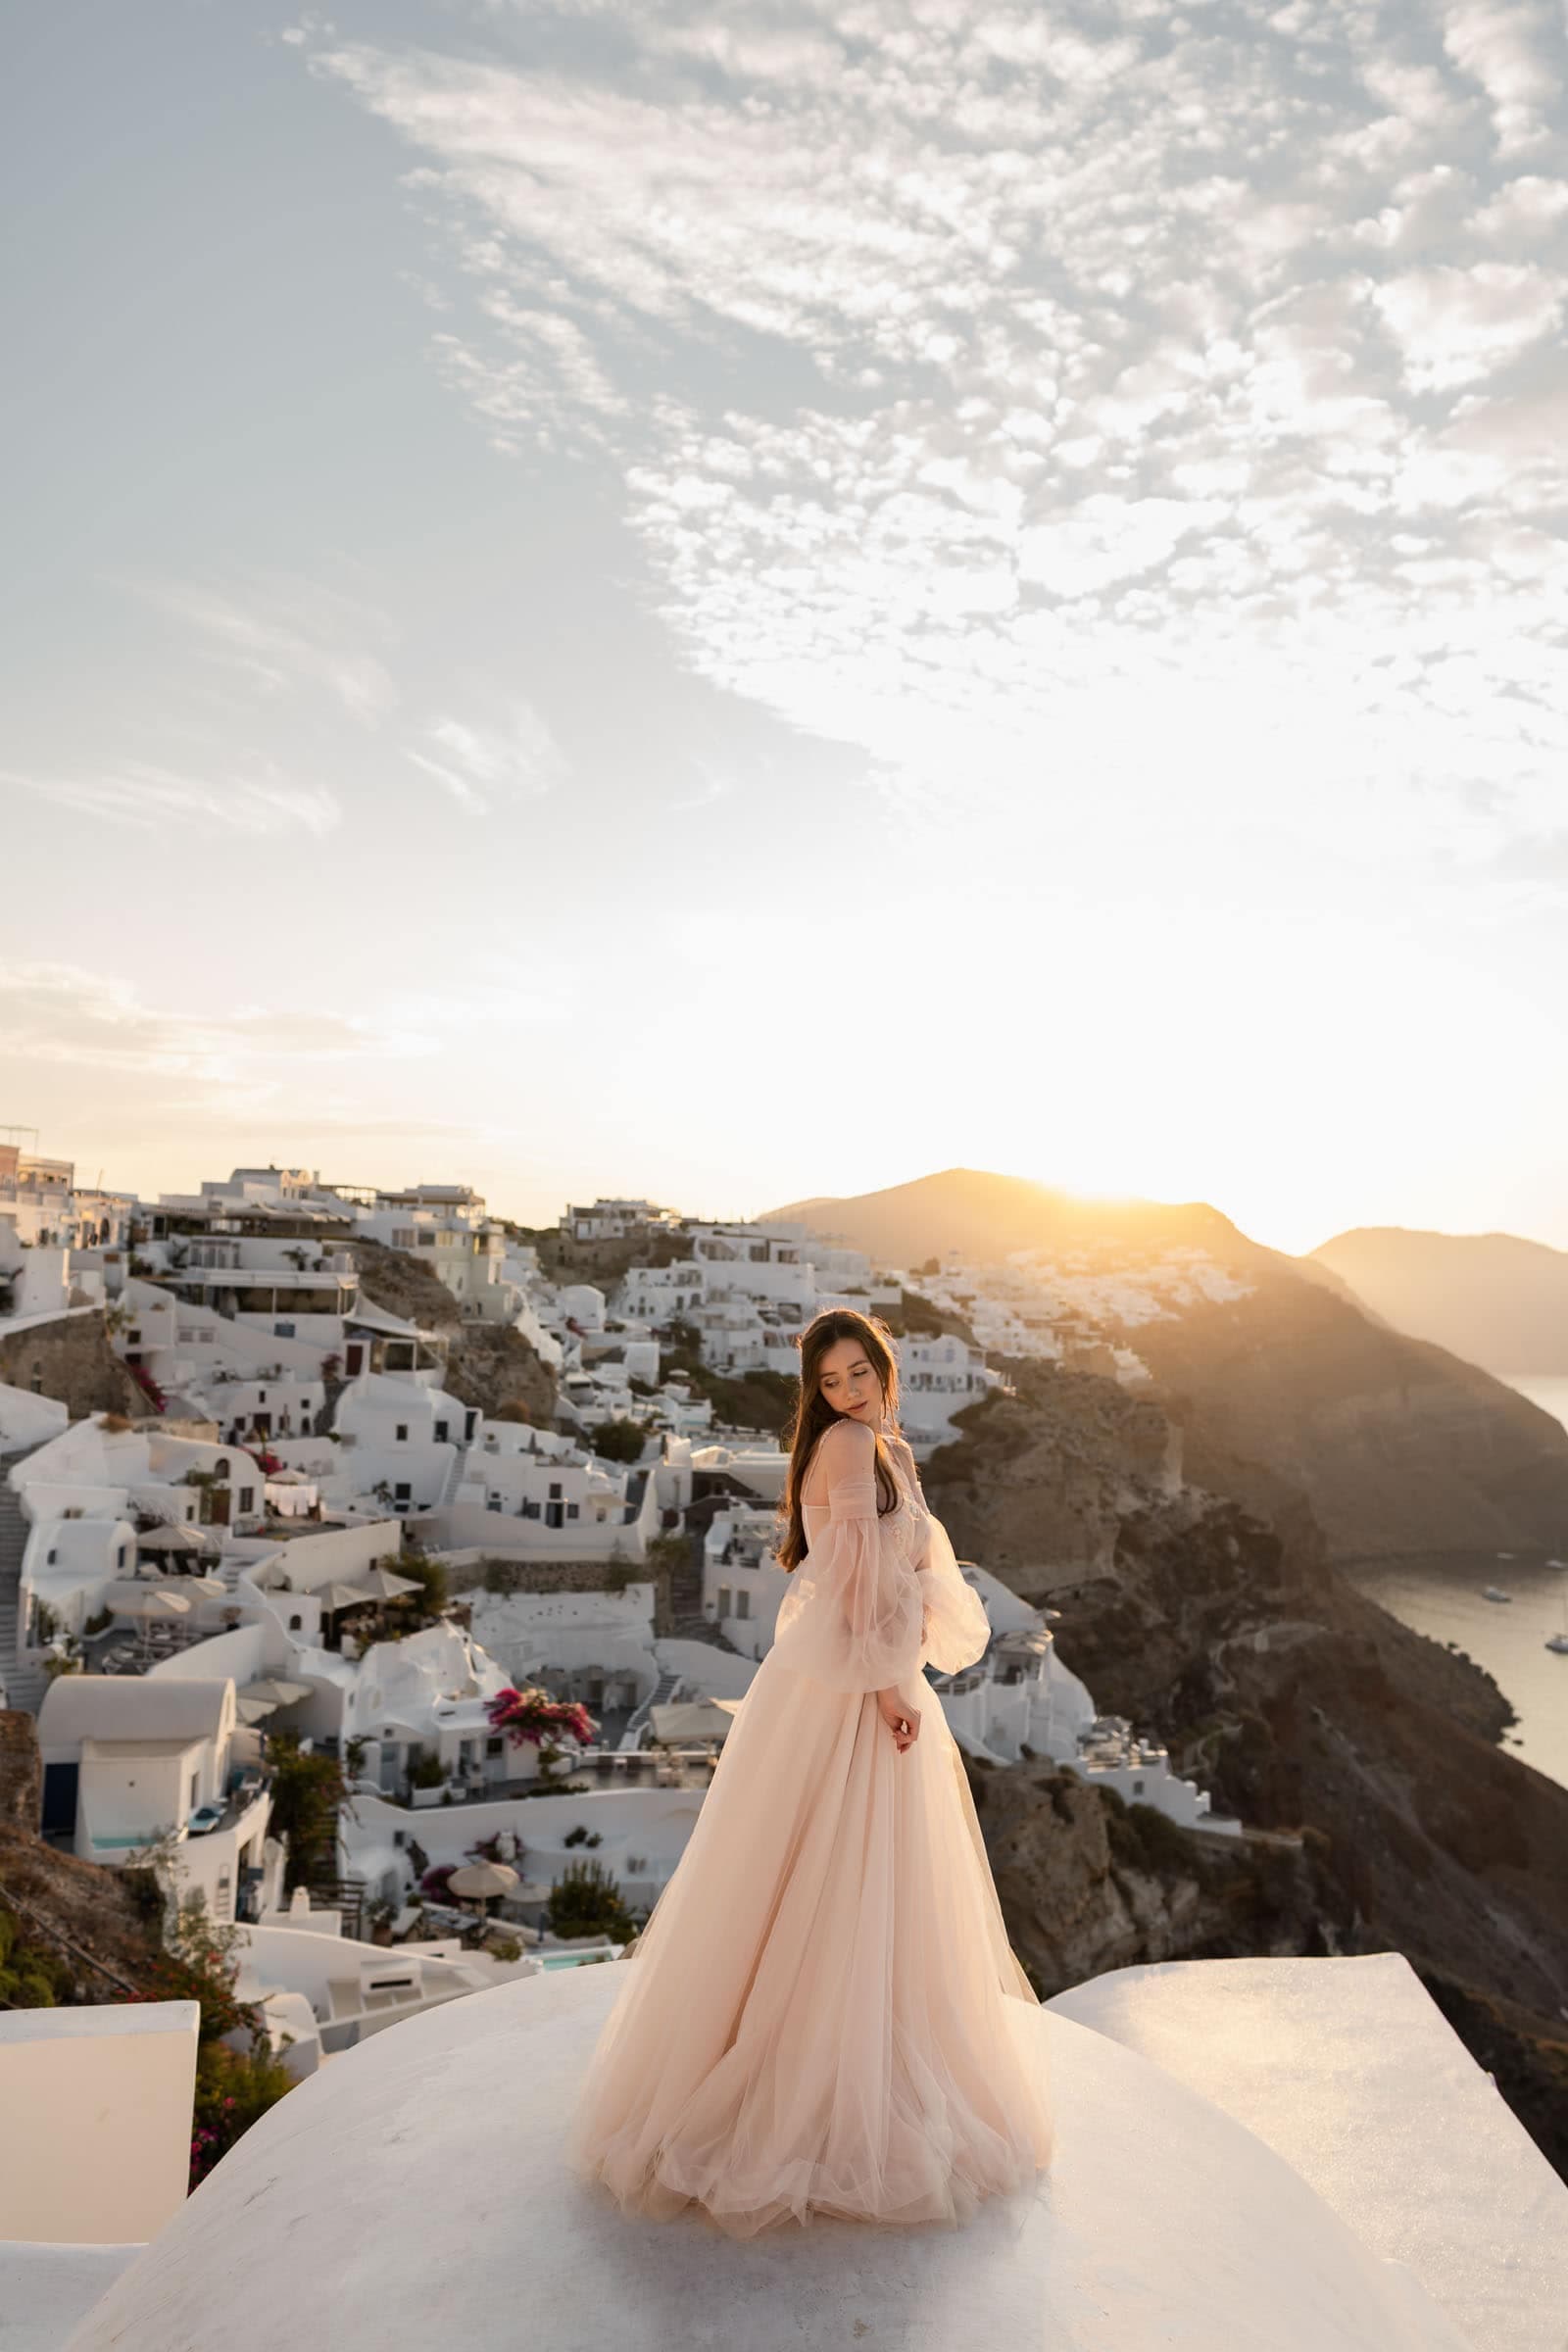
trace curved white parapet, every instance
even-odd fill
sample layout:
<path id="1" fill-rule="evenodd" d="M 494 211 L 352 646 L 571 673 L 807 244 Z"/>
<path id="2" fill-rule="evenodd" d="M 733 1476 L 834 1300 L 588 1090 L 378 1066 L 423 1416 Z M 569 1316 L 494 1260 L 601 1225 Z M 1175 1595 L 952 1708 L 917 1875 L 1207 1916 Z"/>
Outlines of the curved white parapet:
<path id="1" fill-rule="evenodd" d="M 0 2240 L 0 2343 L 6 2352 L 57 2352 L 72 2328 L 99 2302 L 109 2285 L 143 2250 L 137 2243 L 100 2245 Z"/>
<path id="2" fill-rule="evenodd" d="M 426 2013 L 335 2059 L 257 2124 L 69 2339 L 68 2352 L 256 2352 L 330 2339 L 334 2352 L 427 2352 L 434 2342 L 489 2347 L 537 2340 L 616 2352 L 725 2344 L 755 2352 L 859 2344 L 920 2352 L 1469 2352 L 1408 2270 L 1373 2255 L 1285 2161 L 1221 2110 L 1116 2041 L 1043 2011 L 1054 2068 L 1059 2153 L 1033 2192 L 984 2206 L 965 2230 L 874 2230 L 823 2221 L 734 2242 L 693 2214 L 667 2224 L 626 2222 L 608 2195 L 582 2187 L 560 2164 L 560 2139 L 596 2035 L 622 1979 L 608 1967 L 504 1986 Z"/>
<path id="3" fill-rule="evenodd" d="M 1406 2264 L 1477 2352 L 1563 2352 L 1568 2342 L 1568 2190 L 1480 2066 L 1472 2059 L 1401 1953 L 1338 1957 L 1250 1957 L 1145 1964 L 1107 1972 L 1054 1996 L 1050 2009 L 1115 2038 L 1223 2108 L 1298 2171 L 1372 2251 Z"/>

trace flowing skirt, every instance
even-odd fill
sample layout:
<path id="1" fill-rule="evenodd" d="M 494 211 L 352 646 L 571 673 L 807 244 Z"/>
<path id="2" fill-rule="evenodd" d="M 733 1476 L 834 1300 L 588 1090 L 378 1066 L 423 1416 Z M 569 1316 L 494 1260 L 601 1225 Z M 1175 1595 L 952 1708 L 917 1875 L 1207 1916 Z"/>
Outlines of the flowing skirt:
<path id="1" fill-rule="evenodd" d="M 627 2213 L 664 2219 L 694 2204 L 737 2237 L 815 2214 L 885 2223 L 961 2223 L 983 2198 L 1029 2183 L 1053 2156 L 1053 2131 L 1038 1999 L 1009 1946 L 960 1757 L 934 1690 L 919 1680 L 920 1737 L 900 1756 L 870 1693 L 834 1691 L 768 1655 L 739 1709 L 687 1847 L 624 1968 L 625 1980 L 592 2057 L 564 2151 L 574 2173 L 608 2186 Z"/>

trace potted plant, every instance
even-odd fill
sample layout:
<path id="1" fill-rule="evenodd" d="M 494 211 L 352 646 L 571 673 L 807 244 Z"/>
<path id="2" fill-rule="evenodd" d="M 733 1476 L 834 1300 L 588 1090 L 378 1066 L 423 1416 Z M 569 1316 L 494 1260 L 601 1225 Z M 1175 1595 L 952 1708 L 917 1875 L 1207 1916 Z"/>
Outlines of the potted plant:
<path id="1" fill-rule="evenodd" d="M 437 1806 L 442 1802 L 446 1788 L 447 1774 L 438 1752 L 432 1749 L 421 1749 L 410 1767 L 411 1804 L 416 1808 Z"/>

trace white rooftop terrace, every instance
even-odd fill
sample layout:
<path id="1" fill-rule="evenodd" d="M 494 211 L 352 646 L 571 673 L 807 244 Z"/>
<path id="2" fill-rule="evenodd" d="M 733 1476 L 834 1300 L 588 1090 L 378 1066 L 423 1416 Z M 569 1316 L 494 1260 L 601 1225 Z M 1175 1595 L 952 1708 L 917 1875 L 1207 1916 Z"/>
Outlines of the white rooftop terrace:
<path id="1" fill-rule="evenodd" d="M 1201 1961 L 1117 1971 L 1057 1997 L 1037 2019 L 1049 2045 L 1057 2128 L 1055 2162 L 1029 2192 L 984 2206 L 965 2230 L 873 2230 L 822 2221 L 737 2244 L 693 2214 L 667 2224 L 635 2223 L 562 2169 L 559 2137 L 595 2039 L 622 1981 L 613 1967 L 551 1975 L 453 2001 L 348 2051 L 271 2109 L 109 2287 L 102 2247 L 31 2246 L 0 2250 L 0 2300 L 15 2314 L 7 2352 L 169 2352 L 176 2344 L 254 2352 L 318 2338 L 326 2312 L 336 2352 L 425 2352 L 433 2341 L 492 2346 L 535 2334 L 613 2352 L 722 2342 L 760 2352 L 861 2342 L 905 2352 L 1559 2352 L 1568 2292 L 1568 2193 L 1397 1954 L 1344 1959 Z"/>

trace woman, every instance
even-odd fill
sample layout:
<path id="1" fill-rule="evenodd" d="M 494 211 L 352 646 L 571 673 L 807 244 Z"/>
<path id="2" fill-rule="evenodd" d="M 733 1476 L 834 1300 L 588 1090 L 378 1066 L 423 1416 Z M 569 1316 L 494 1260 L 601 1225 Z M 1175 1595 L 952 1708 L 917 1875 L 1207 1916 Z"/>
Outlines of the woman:
<path id="1" fill-rule="evenodd" d="M 887 1327 L 851 1309 L 818 1313 L 801 1338 L 801 1400 L 791 1444 L 777 1556 L 794 1580 L 780 1607 L 774 1642 L 738 1711 L 684 1855 L 653 1910 L 593 2055 L 567 2143 L 568 2160 L 585 2179 L 604 2181 L 628 2212 L 664 2218 L 695 2204 L 735 2236 L 818 2214 L 887 2223 L 960 2222 L 985 2197 L 1030 2181 L 1051 2159 L 1053 2136 L 1038 2000 L 1008 1944 L 960 1757 L 921 1667 L 954 1673 L 982 1655 L 990 1635 L 982 1603 L 961 1578 L 944 1529 L 926 1510 L 911 1452 L 896 1432 L 897 1373 Z"/>

